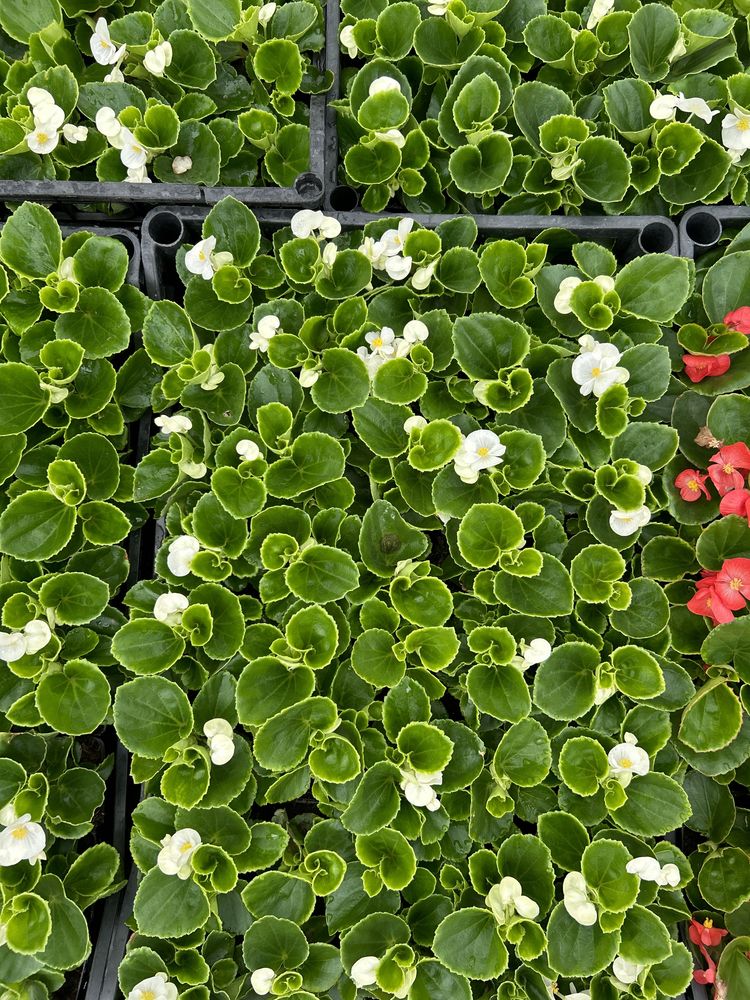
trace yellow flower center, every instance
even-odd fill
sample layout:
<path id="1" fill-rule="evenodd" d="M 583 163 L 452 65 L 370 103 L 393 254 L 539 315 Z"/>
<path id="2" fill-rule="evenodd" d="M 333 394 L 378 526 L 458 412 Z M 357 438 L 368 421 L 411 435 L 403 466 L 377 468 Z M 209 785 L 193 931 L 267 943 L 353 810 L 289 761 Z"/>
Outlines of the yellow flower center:
<path id="1" fill-rule="evenodd" d="M 186 853 L 190 851 L 192 847 L 191 843 L 187 842 L 181 845 L 179 849 L 182 854 Z"/>
<path id="2" fill-rule="evenodd" d="M 739 578 L 733 578 L 730 583 L 730 588 L 739 591 L 742 586 L 742 580 Z"/>
<path id="3" fill-rule="evenodd" d="M 37 132 L 37 138 L 40 143 L 46 143 L 49 138 L 48 134 L 44 132 Z"/>
<path id="4" fill-rule="evenodd" d="M 741 131 L 745 131 L 750 129 L 750 120 L 745 118 L 741 118 L 737 123 L 736 128 Z"/>
<path id="5" fill-rule="evenodd" d="M 620 763 L 620 765 L 625 768 L 632 768 L 633 764 L 632 760 L 628 757 L 622 757 Z"/>
<path id="6" fill-rule="evenodd" d="M 713 927 L 713 920 L 711 919 L 705 919 L 704 922 L 704 926 L 708 929 L 712 929 Z"/>
<path id="7" fill-rule="evenodd" d="M 486 457 L 489 453 L 489 448 L 485 447 L 480 447 L 477 451 L 477 455 L 481 457 Z"/>
<path id="8" fill-rule="evenodd" d="M 595 376 L 599 376 L 601 373 L 601 368 L 599 367 L 593 367 L 592 370 L 592 374 Z"/>
<path id="9" fill-rule="evenodd" d="M 11 834 L 14 839 L 22 840 L 26 838 L 27 834 L 27 828 L 24 826 L 13 830 Z"/>
<path id="10" fill-rule="evenodd" d="M 156 996 L 155 992 L 149 989 L 141 994 L 141 1000 L 156 1000 Z"/>
<path id="11" fill-rule="evenodd" d="M 379 347 L 383 346 L 383 342 L 382 338 L 378 337 L 373 340 L 373 347 L 379 348 Z"/>
<path id="12" fill-rule="evenodd" d="M 726 463 L 723 467 L 723 472 L 727 474 L 730 474 L 734 472 L 734 467 L 730 463 Z"/>
<path id="13" fill-rule="evenodd" d="M 698 491 L 699 490 L 697 479 L 693 478 L 688 481 L 688 488 L 692 491 Z"/>

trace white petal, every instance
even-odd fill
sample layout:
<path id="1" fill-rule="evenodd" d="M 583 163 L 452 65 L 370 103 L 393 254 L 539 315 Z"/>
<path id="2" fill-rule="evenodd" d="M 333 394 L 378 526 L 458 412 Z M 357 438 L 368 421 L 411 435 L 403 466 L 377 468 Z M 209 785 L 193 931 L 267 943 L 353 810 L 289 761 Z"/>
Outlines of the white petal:
<path id="1" fill-rule="evenodd" d="M 350 977 L 358 988 L 367 987 L 376 983 L 376 975 L 380 962 L 380 960 L 374 956 L 364 956 L 353 963 L 350 975 Z"/>
<path id="2" fill-rule="evenodd" d="M 266 967 L 262 967 L 251 973 L 250 980 L 252 988 L 257 995 L 264 996 L 270 994 L 273 981 L 276 975 L 273 969 Z"/>

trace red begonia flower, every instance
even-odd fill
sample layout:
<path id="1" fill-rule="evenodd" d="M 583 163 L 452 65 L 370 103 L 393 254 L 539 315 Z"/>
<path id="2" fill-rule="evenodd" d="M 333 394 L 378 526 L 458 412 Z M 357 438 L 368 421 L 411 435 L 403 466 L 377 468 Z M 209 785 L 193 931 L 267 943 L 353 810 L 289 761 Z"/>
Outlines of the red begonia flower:
<path id="1" fill-rule="evenodd" d="M 723 323 L 733 330 L 747 335 L 750 334 L 750 307 L 742 307 L 729 312 L 724 318 Z"/>
<path id="2" fill-rule="evenodd" d="M 741 442 L 723 447 L 711 457 L 708 470 L 708 474 L 722 497 L 731 490 L 743 488 L 745 481 L 745 475 L 750 469 L 750 450 L 745 443 Z"/>
<path id="3" fill-rule="evenodd" d="M 695 383 L 702 381 L 705 377 L 722 375 L 728 371 L 731 363 L 729 355 L 683 355 L 683 360 L 685 367 L 685 372 L 690 380 Z"/>
<path id="4" fill-rule="evenodd" d="M 710 495 L 705 483 L 708 476 L 694 469 L 687 469 L 678 474 L 674 481 L 674 485 L 678 488 L 682 499 L 688 502 L 692 502 L 697 500 L 701 497 L 701 493 L 705 495 L 706 499 L 710 499 Z"/>

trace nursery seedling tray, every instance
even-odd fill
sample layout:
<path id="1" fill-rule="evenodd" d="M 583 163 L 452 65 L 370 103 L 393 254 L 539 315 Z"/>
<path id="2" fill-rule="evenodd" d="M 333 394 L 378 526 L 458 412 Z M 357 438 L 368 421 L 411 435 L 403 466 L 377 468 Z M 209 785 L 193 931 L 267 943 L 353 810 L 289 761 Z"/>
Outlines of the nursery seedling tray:
<path id="1" fill-rule="evenodd" d="M 678 236 L 676 227 L 669 219 L 653 216 L 625 216 L 616 218 L 533 216 L 520 215 L 516 216 L 475 216 L 480 236 L 490 238 L 533 238 L 549 233 L 553 255 L 555 247 L 567 248 L 570 238 L 595 241 L 611 248 L 622 263 L 644 253 L 661 252 L 678 255 Z M 172 298 L 181 292 L 182 286 L 177 276 L 174 261 L 178 250 L 183 244 L 196 242 L 200 235 L 200 227 L 208 212 L 208 208 L 164 205 L 154 208 L 144 218 L 141 230 L 141 246 L 146 292 L 153 299 Z M 391 217 L 395 219 L 408 217 L 429 230 L 457 216 L 453 215 L 415 215 L 407 213 L 385 213 L 333 212 L 344 230 L 358 229 L 369 223 Z M 262 228 L 276 229 L 289 224 L 292 213 L 282 210 L 266 210 L 255 213 Z"/>
<path id="2" fill-rule="evenodd" d="M 36 201 L 51 204 L 75 203 L 94 206 L 113 205 L 143 214 L 149 207 L 159 204 L 213 205 L 228 195 L 251 206 L 317 207 L 321 204 L 324 192 L 326 99 L 324 95 L 312 94 L 310 98 L 310 147 L 309 170 L 299 175 L 291 187 L 261 186 L 209 186 L 157 182 L 141 184 L 117 182 L 54 180 L 36 180 L 30 181 L 0 180 L 0 202 Z"/>
<path id="3" fill-rule="evenodd" d="M 705 253 L 716 248 L 721 240 L 725 230 L 739 230 L 750 222 L 750 207 L 724 206 L 698 206 L 691 209 L 682 216 L 679 225 L 679 238 L 680 256 L 696 259 Z"/>

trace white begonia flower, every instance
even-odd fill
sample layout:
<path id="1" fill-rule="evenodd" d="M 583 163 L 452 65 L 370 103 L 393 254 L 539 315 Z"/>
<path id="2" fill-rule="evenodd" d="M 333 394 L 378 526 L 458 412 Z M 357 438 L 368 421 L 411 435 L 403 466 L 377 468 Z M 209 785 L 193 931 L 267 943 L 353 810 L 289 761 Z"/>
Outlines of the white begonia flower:
<path id="1" fill-rule="evenodd" d="M 367 95 L 372 96 L 379 93 L 383 93 L 393 91 L 401 91 L 400 83 L 392 77 L 386 75 L 377 78 L 370 84 Z"/>
<path id="2" fill-rule="evenodd" d="M 649 110 L 650 116 L 656 120 L 670 121 L 674 119 L 678 110 L 697 117 L 709 124 L 719 112 L 718 110 L 712 111 L 707 102 L 701 98 L 686 98 L 681 91 L 678 96 L 667 94 L 663 95 L 657 94 L 656 98 L 650 104 Z"/>
<path id="3" fill-rule="evenodd" d="M 103 106 L 97 112 L 95 118 L 95 123 L 97 130 L 112 142 L 112 140 L 118 137 L 123 128 L 115 112 L 111 107 Z"/>
<path id="4" fill-rule="evenodd" d="M 201 276 L 205 280 L 211 280 L 215 272 L 221 267 L 231 263 L 233 259 L 232 254 L 227 251 L 215 252 L 216 244 L 216 236 L 210 236 L 196 243 L 185 255 L 185 265 L 189 272 Z"/>
<path id="5" fill-rule="evenodd" d="M 354 25 L 346 25 L 341 29 L 339 37 L 341 45 L 346 51 L 350 58 L 355 59 L 359 51 L 354 36 Z"/>
<path id="6" fill-rule="evenodd" d="M 630 511 L 626 512 L 615 509 L 613 509 L 610 515 L 609 522 L 610 529 L 616 534 L 621 537 L 626 537 L 636 532 L 650 521 L 651 513 L 648 507 L 644 505 L 634 511 Z"/>
<path id="7" fill-rule="evenodd" d="M 35 128 L 32 132 L 27 134 L 26 139 L 27 146 L 30 151 L 39 154 L 46 154 L 52 152 L 57 146 L 59 142 L 59 133 L 49 129 L 45 126 Z"/>
<path id="8" fill-rule="evenodd" d="M 0 825 L 5 826 L 9 826 L 16 821 L 17 817 L 14 804 L 11 802 L 0 808 Z"/>
<path id="9" fill-rule="evenodd" d="M 594 0 L 586 25 L 587 30 L 593 30 L 599 22 L 613 9 L 615 0 Z"/>
<path id="10" fill-rule="evenodd" d="M 623 985 L 631 985 L 637 982 L 639 976 L 647 966 L 641 965 L 624 959 L 618 955 L 613 962 L 612 967 L 612 971 L 616 979 Z"/>
<path id="11" fill-rule="evenodd" d="M 40 112 L 43 106 L 55 106 L 55 101 L 51 93 L 47 89 L 32 86 L 28 90 L 26 96 L 26 101 L 33 110 L 35 115 Z"/>
<path id="12" fill-rule="evenodd" d="M 250 348 L 264 353 L 268 351 L 270 342 L 277 333 L 281 331 L 281 321 L 277 316 L 270 314 L 261 318 L 257 324 L 257 330 L 250 332 Z"/>
<path id="13" fill-rule="evenodd" d="M 388 256 L 385 262 L 385 271 L 392 280 L 396 281 L 405 279 L 410 275 L 412 264 L 412 258 L 399 255 Z"/>
<path id="14" fill-rule="evenodd" d="M 192 561 L 200 550 L 200 544 L 197 539 L 190 535 L 182 535 L 172 540 L 167 556 L 167 566 L 173 575 L 179 577 L 188 576 Z"/>
<path id="15" fill-rule="evenodd" d="M 225 764 L 234 757 L 235 750 L 232 727 L 228 721 L 222 718 L 214 718 L 205 723 L 203 729 L 204 734 L 207 738 L 211 760 L 216 766 Z"/>
<path id="16" fill-rule="evenodd" d="M 421 430 L 427 426 L 428 422 L 423 416 L 417 415 L 413 415 L 406 420 L 403 425 L 404 432 L 410 433 L 416 430 Z"/>
<path id="17" fill-rule="evenodd" d="M 145 166 L 148 156 L 147 151 L 143 145 L 137 141 L 134 135 L 129 129 L 122 127 L 118 137 L 122 143 L 120 150 L 120 158 L 123 165 L 130 169 L 138 169 Z"/>
<path id="18" fill-rule="evenodd" d="M 412 277 L 411 282 L 413 287 L 417 290 L 424 290 L 429 286 L 439 261 L 435 261 L 427 265 L 417 268 Z"/>
<path id="19" fill-rule="evenodd" d="M 171 876 L 176 875 L 182 880 L 188 879 L 192 872 L 191 859 L 195 851 L 202 843 L 200 834 L 192 828 L 186 828 L 176 831 L 174 835 L 167 835 L 161 840 L 162 847 L 157 858 L 157 866 L 162 873 Z"/>
<path id="20" fill-rule="evenodd" d="M 321 374 L 321 370 L 313 368 L 303 368 L 300 372 L 298 378 L 299 384 L 304 388 L 310 388 L 317 382 Z"/>
<path id="21" fill-rule="evenodd" d="M 370 353 L 367 347 L 362 346 L 357 349 L 357 355 L 362 359 L 366 366 L 370 377 L 372 379 L 380 367 L 388 360 L 386 356 L 378 353 Z"/>
<path id="22" fill-rule="evenodd" d="M 678 886 L 681 880 L 679 868 L 675 864 L 669 863 L 662 866 L 657 859 L 650 857 L 639 857 L 627 862 L 626 871 L 630 874 L 634 874 L 644 881 L 653 882 L 660 886 L 674 888 Z"/>
<path id="23" fill-rule="evenodd" d="M 443 777 L 442 772 L 416 772 L 405 769 L 399 769 L 402 777 L 400 785 L 408 802 L 416 807 L 425 808 L 432 813 L 440 808 L 440 803 L 433 786 L 441 786 Z"/>
<path id="24" fill-rule="evenodd" d="M 404 248 L 405 242 L 414 225 L 414 220 L 410 218 L 403 218 L 398 224 L 397 228 L 386 230 L 381 237 L 380 243 L 386 256 L 390 257 L 401 255 Z"/>
<path id="25" fill-rule="evenodd" d="M 609 775 L 617 779 L 626 788 L 634 776 L 642 776 L 648 773 L 650 769 L 650 760 L 647 752 L 637 744 L 637 738 L 631 733 L 625 732 L 624 742 L 618 744 L 609 751 L 608 755 L 609 769 Z"/>
<path id="26" fill-rule="evenodd" d="M 617 366 L 621 356 L 619 351 L 614 345 L 607 343 L 597 343 L 593 349 L 585 348 L 573 360 L 571 372 L 573 380 L 580 388 L 580 394 L 584 396 L 593 394 L 597 399 L 609 388 L 616 384 L 626 384 L 630 377 L 630 372 L 626 368 Z"/>
<path id="27" fill-rule="evenodd" d="M 545 639 L 540 637 L 532 639 L 529 643 L 524 645 L 521 655 L 524 662 L 525 666 L 533 666 L 544 662 L 550 657 L 552 650 L 551 644 Z"/>
<path id="28" fill-rule="evenodd" d="M 187 597 L 181 594 L 173 592 L 169 592 L 159 595 L 154 604 L 153 613 L 154 618 L 171 626 L 178 626 L 181 622 L 183 612 L 189 607 L 189 601 Z"/>
<path id="29" fill-rule="evenodd" d="M 432 0 L 432 2 L 428 4 L 428 12 L 436 16 L 445 16 L 450 0 Z"/>
<path id="30" fill-rule="evenodd" d="M 35 124 L 37 128 L 44 128 L 50 131 L 58 131 L 62 126 L 65 119 L 65 112 L 53 102 L 52 104 L 45 102 L 36 106 L 33 110 Z"/>
<path id="31" fill-rule="evenodd" d="M 188 432 L 192 429 L 192 422 L 189 417 L 183 414 L 168 415 L 164 414 L 155 417 L 154 422 L 156 426 L 160 428 L 160 432 L 166 434 L 176 433 L 179 434 L 184 434 Z"/>
<path id="32" fill-rule="evenodd" d="M 0 659 L 12 663 L 26 655 L 32 655 L 38 652 L 48 644 L 53 635 L 47 622 L 41 619 L 37 619 L 27 623 L 21 631 L 8 633 L 0 631 Z"/>
<path id="33" fill-rule="evenodd" d="M 561 280 L 559 287 L 553 302 L 554 309 L 563 316 L 572 313 L 572 309 L 570 305 L 572 294 L 575 288 L 582 283 L 582 279 L 575 276 L 570 276 Z"/>
<path id="34" fill-rule="evenodd" d="M 243 439 L 238 441 L 235 447 L 237 454 L 241 457 L 243 461 L 254 461 L 261 457 L 261 451 L 257 443 L 250 439 Z"/>
<path id="35" fill-rule="evenodd" d="M 112 65 L 119 61 L 125 50 L 124 44 L 118 49 L 111 40 L 108 24 L 104 18 L 100 17 L 97 21 L 94 32 L 90 38 L 90 45 L 93 58 L 101 65 Z"/>
<path id="36" fill-rule="evenodd" d="M 110 72 L 105 75 L 104 82 L 111 82 L 120 83 L 124 82 L 124 75 L 119 67 L 120 66 L 115 66 Z"/>
<path id="37" fill-rule="evenodd" d="M 383 131 L 375 131 L 374 135 L 376 139 L 390 142 L 397 146 L 397 148 L 402 149 L 406 143 L 406 139 L 399 129 L 395 128 L 393 128 Z"/>
<path id="38" fill-rule="evenodd" d="M 26 860 L 32 865 L 37 861 L 45 858 L 46 835 L 40 824 L 31 821 L 31 815 L 26 813 L 11 822 L 0 834 L 0 867 L 9 867 Z"/>
<path id="39" fill-rule="evenodd" d="M 371 237 L 365 237 L 362 244 L 358 249 L 371 263 L 374 269 L 379 270 L 384 270 L 388 255 L 381 241 L 376 241 Z"/>
<path id="40" fill-rule="evenodd" d="M 261 7 L 258 14 L 258 20 L 259 24 L 265 27 L 269 23 L 277 8 L 277 4 L 272 0 L 272 2 L 264 3 Z"/>
<path id="41" fill-rule="evenodd" d="M 26 641 L 23 635 L 17 632 L 13 633 L 0 632 L 0 658 L 6 662 L 10 663 L 20 659 L 26 654 Z"/>
<path id="42" fill-rule="evenodd" d="M 727 114 L 722 121 L 722 142 L 727 149 L 732 150 L 745 151 L 750 148 L 750 114 L 735 106 L 732 113 Z"/>
<path id="43" fill-rule="evenodd" d="M 66 141 L 72 144 L 75 144 L 86 140 L 88 136 L 88 128 L 85 126 L 78 126 L 71 124 L 64 124 L 62 131 L 63 135 Z"/>
<path id="44" fill-rule="evenodd" d="M 469 484 L 474 483 L 478 480 L 480 471 L 491 468 L 501 464 L 506 448 L 495 433 L 489 430 L 475 430 L 465 437 L 454 458 L 454 469 L 459 478 L 464 482 Z"/>
<path id="45" fill-rule="evenodd" d="M 538 917 L 540 910 L 536 902 L 523 894 L 522 884 L 515 877 L 506 876 L 501 879 L 500 883 L 492 886 L 485 899 L 486 904 L 499 924 L 506 924 L 516 915 L 529 920 L 534 920 Z"/>
<path id="46" fill-rule="evenodd" d="M 583 926 L 593 926 L 597 921 L 597 910 L 595 905 L 590 899 L 588 887 L 583 876 L 580 872 L 569 872 L 565 877 L 563 884 L 563 904 L 569 915 L 578 923 Z"/>
<path id="47" fill-rule="evenodd" d="M 181 175 L 192 169 L 193 162 L 190 156 L 175 156 L 172 162 L 172 172 L 176 175 Z"/>
<path id="48" fill-rule="evenodd" d="M 171 44 L 167 41 L 163 41 L 147 52 L 144 57 L 143 64 L 149 73 L 160 78 L 164 75 L 164 70 L 171 64 L 173 55 Z"/>
<path id="49" fill-rule="evenodd" d="M 270 994 L 276 974 L 272 968 L 268 967 L 262 967 L 252 972 L 250 977 L 250 981 L 253 991 L 260 996 L 265 996 Z"/>
<path id="50" fill-rule="evenodd" d="M 637 470 L 636 475 L 640 482 L 645 486 L 649 485 L 653 479 L 653 471 L 647 466 L 639 463 Z"/>
<path id="51" fill-rule="evenodd" d="M 127 175 L 124 179 L 124 183 L 151 183 L 151 179 L 148 177 L 147 168 L 145 164 L 139 167 L 128 168 Z"/>
<path id="52" fill-rule="evenodd" d="M 605 703 L 611 697 L 615 694 L 617 690 L 614 680 L 610 675 L 605 674 L 597 677 L 594 700 L 594 704 L 598 706 Z"/>
<path id="53" fill-rule="evenodd" d="M 128 994 L 126 1000 L 178 1000 L 178 990 L 176 986 L 168 981 L 167 973 L 159 972 L 153 976 L 141 981 L 134 986 Z"/>
<path id="54" fill-rule="evenodd" d="M 328 240 L 334 239 L 341 234 L 341 226 L 337 219 L 324 215 L 321 211 L 304 209 L 297 212 L 292 218 L 290 223 L 293 235 L 299 238 L 307 238 L 312 236 L 318 239 L 324 238 Z"/>
<path id="55" fill-rule="evenodd" d="M 331 242 L 328 242 L 325 247 L 321 255 L 321 259 L 324 266 L 329 269 L 333 266 L 338 253 L 338 249 L 335 243 Z"/>
<path id="56" fill-rule="evenodd" d="M 429 336 L 429 329 L 423 321 L 419 320 L 411 320 L 404 325 L 403 332 L 403 338 L 410 344 L 415 344 L 421 342 L 425 342 Z"/>
<path id="57" fill-rule="evenodd" d="M 381 961 L 376 956 L 364 956 L 353 963 L 350 975 L 351 978 L 357 988 L 364 988 L 375 984 L 377 971 Z"/>
<path id="58" fill-rule="evenodd" d="M 179 467 L 182 472 L 189 477 L 195 479 L 201 479 L 206 475 L 207 467 L 205 463 L 201 462 L 189 461 L 183 460 L 179 463 Z"/>
<path id="59" fill-rule="evenodd" d="M 396 339 L 394 331 L 390 327 L 385 327 L 378 331 L 373 331 L 366 334 L 365 339 L 371 349 L 372 353 L 384 358 L 394 357 L 396 352 L 394 344 Z"/>

